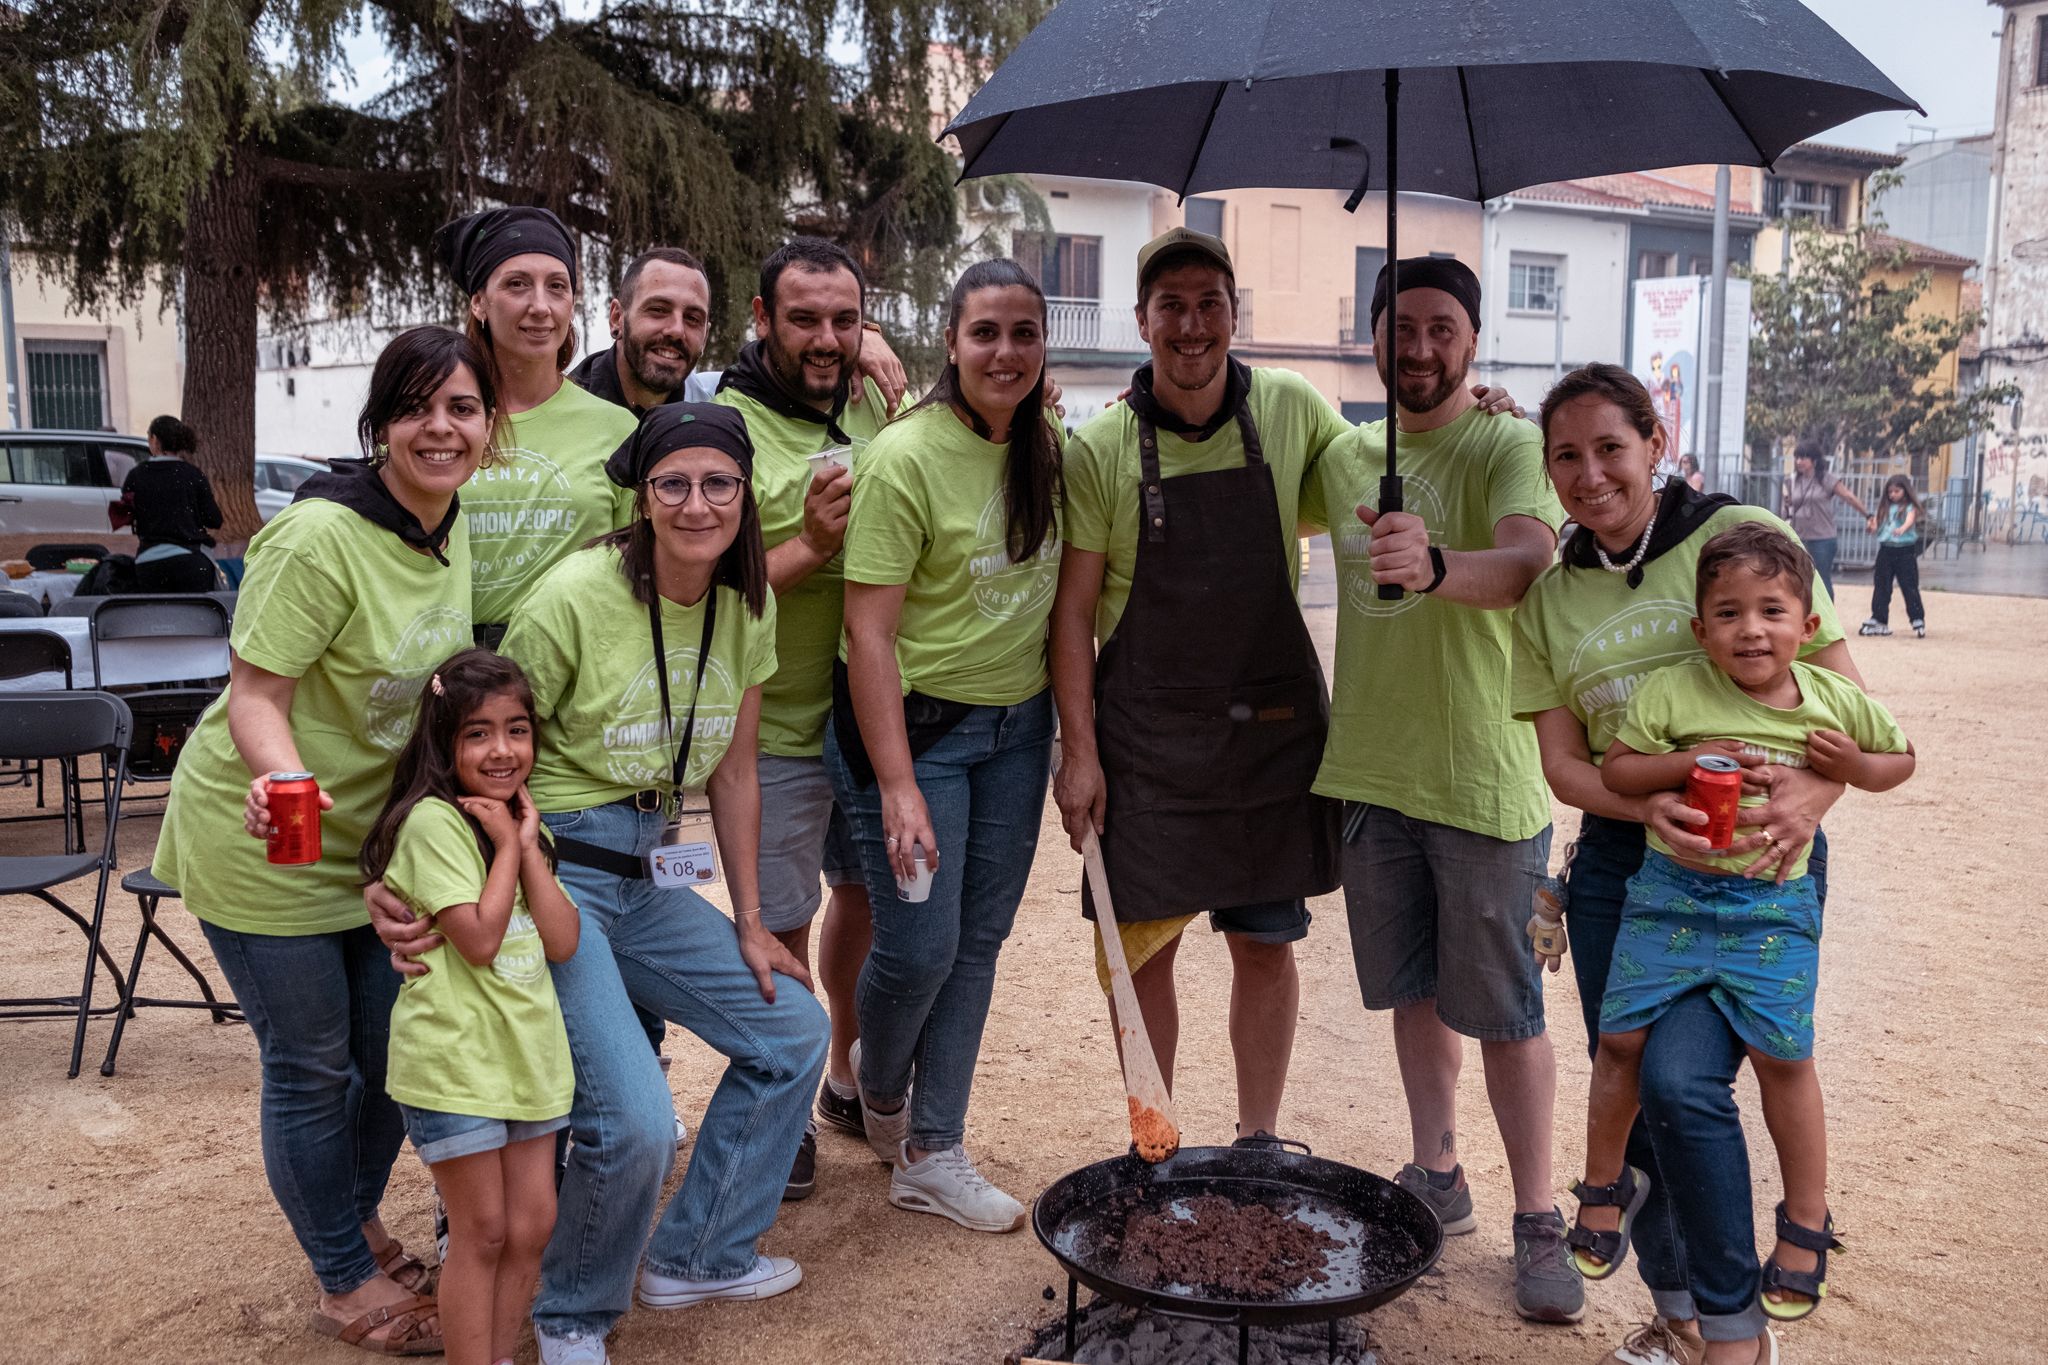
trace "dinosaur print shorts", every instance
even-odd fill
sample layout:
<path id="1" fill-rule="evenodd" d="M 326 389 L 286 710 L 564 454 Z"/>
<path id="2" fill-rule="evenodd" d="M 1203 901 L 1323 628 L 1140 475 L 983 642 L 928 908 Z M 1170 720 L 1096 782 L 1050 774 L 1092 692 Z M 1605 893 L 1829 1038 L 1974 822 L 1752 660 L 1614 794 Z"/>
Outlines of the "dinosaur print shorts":
<path id="1" fill-rule="evenodd" d="M 1813 879 L 1805 875 L 1779 886 L 1767 880 L 1694 871 L 1651 849 L 1630 882 L 1600 1012 L 1602 1033 L 1624 1033 L 1649 1026 L 1682 996 L 1704 988 L 1745 1043 L 1763 1054 L 1799 1061 L 1812 1056 L 1821 916 Z"/>

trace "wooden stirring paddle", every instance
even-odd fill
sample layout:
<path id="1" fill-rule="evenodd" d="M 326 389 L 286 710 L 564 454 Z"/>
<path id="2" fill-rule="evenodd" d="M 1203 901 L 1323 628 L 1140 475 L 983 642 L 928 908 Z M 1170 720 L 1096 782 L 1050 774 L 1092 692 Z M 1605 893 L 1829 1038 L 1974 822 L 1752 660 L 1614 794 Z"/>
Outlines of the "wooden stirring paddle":
<path id="1" fill-rule="evenodd" d="M 1095 905 L 1098 927 L 1111 981 L 1133 1143 L 1141 1159 L 1156 1164 L 1175 1154 L 1180 1144 L 1180 1135 L 1170 1098 L 1140 1010 L 1115 919 L 1106 872 L 1097 835 L 1091 827 L 1084 835 L 1082 853 Z"/>

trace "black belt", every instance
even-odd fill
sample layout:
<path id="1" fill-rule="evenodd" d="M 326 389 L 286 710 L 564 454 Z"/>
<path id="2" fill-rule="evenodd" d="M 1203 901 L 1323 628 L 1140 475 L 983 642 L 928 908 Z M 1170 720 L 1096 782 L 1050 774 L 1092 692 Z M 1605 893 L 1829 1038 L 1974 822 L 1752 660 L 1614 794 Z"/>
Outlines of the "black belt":
<path id="1" fill-rule="evenodd" d="M 553 843 L 559 860 L 588 867 L 630 880 L 648 880 L 649 876 L 645 860 L 638 856 L 562 835 L 552 835 Z M 662 810 L 663 800 L 659 790 L 645 789 L 606 804 L 626 806 L 644 813 Z"/>

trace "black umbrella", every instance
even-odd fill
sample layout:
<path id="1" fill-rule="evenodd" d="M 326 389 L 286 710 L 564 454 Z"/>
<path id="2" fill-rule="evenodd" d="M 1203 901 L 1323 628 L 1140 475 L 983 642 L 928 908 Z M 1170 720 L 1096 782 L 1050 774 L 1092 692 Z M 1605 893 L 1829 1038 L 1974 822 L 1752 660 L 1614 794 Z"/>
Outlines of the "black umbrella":
<path id="1" fill-rule="evenodd" d="M 1684 164 L 1770 164 L 1790 145 L 1867 112 L 1919 107 L 1797 0 L 1096 0 L 1061 0 L 946 128 L 964 150 L 963 176 L 1029 173 L 1144 181 L 1181 194 L 1251 186 L 1347 189 L 1352 210 L 1368 191 L 1395 188 L 1478 201 L 1547 181 Z M 1401 507 L 1391 392 L 1381 511 Z M 1388 298 L 1398 297 L 1397 194 L 1386 194 Z"/>

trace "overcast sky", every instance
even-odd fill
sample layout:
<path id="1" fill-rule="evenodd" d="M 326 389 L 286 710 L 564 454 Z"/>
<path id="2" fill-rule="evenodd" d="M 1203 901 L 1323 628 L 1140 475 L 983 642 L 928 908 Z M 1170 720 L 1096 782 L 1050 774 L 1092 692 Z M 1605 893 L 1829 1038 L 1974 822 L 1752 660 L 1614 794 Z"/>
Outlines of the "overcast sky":
<path id="1" fill-rule="evenodd" d="M 1803 0 L 1806 6 L 1830 24 L 1927 110 L 1926 119 L 1911 113 L 1868 116 L 1821 135 L 1822 140 L 1889 151 L 1931 126 L 1947 136 L 1989 130 L 1993 119 L 1999 27 L 2004 10 L 1980 0 Z M 345 45 L 356 77 L 352 93 L 357 99 L 380 90 L 389 81 L 389 67 L 379 35 L 366 29 Z M 595 0 L 566 0 L 563 7 L 570 13 L 587 13 L 596 8 Z"/>

